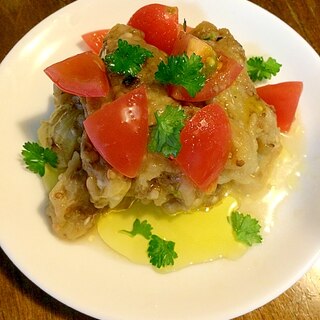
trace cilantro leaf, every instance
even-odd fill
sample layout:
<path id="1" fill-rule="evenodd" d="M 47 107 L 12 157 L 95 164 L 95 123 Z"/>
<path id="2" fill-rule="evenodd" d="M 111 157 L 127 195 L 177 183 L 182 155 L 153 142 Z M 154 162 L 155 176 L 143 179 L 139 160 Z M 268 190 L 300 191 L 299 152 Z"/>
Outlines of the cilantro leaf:
<path id="1" fill-rule="evenodd" d="M 152 226 L 145 220 L 141 222 L 139 219 L 136 219 L 133 224 L 132 231 L 122 230 L 120 231 L 135 237 L 138 233 L 148 240 L 148 245 L 147 252 L 149 259 L 150 263 L 158 268 L 164 267 L 169 265 L 173 265 L 175 260 L 178 256 L 174 249 L 175 245 L 175 242 L 165 240 L 156 235 L 152 234 Z"/>
<path id="2" fill-rule="evenodd" d="M 249 246 L 255 243 L 262 243 L 262 238 L 260 232 L 261 227 L 257 219 L 253 218 L 249 215 L 245 215 L 237 211 L 233 211 L 228 219 L 228 220 L 232 227 L 235 234 L 236 239 L 241 242 Z"/>
<path id="3" fill-rule="evenodd" d="M 151 235 L 151 239 L 149 242 L 148 250 L 147 250 L 150 263 L 158 268 L 164 267 L 170 265 L 174 265 L 174 259 L 178 257 L 178 256 L 174 249 L 175 245 L 175 243 L 174 242 L 165 240 L 161 238 L 156 235 Z"/>
<path id="4" fill-rule="evenodd" d="M 276 75 L 279 72 L 282 65 L 280 64 L 274 59 L 270 57 L 265 61 L 262 57 L 252 57 L 247 60 L 247 70 L 250 77 L 252 81 L 260 81 L 264 79 L 271 79 L 271 77 Z"/>
<path id="5" fill-rule="evenodd" d="M 139 219 L 135 219 L 132 230 L 130 231 L 124 230 L 120 230 L 132 236 L 139 234 L 141 235 L 148 240 L 151 236 L 152 235 L 151 230 L 153 229 L 151 225 L 146 221 L 148 220 L 143 220 L 142 223 Z"/>
<path id="6" fill-rule="evenodd" d="M 168 105 L 160 115 L 157 111 L 155 114 L 156 122 L 156 126 L 152 128 L 150 137 L 150 141 L 148 145 L 149 150 L 153 152 L 158 152 L 163 153 L 167 157 L 172 156 L 170 155 L 176 156 L 179 152 L 181 148 L 180 135 L 181 130 L 184 126 L 186 115 L 184 111 L 181 107 L 175 107 Z"/>
<path id="7" fill-rule="evenodd" d="M 58 162 L 58 158 L 55 152 L 48 148 L 44 148 L 35 142 L 27 142 L 23 145 L 23 149 L 21 153 L 23 157 L 23 159 L 29 170 L 40 175 L 40 176 L 44 176 L 45 172 L 45 165 L 48 164 L 55 168 L 56 168 Z"/>
<path id="8" fill-rule="evenodd" d="M 112 72 L 127 76 L 135 77 L 141 70 L 144 63 L 147 58 L 153 57 L 152 52 L 138 45 L 130 45 L 126 40 L 118 39 L 118 48 L 112 53 L 107 55 L 104 60 L 107 65 L 108 69 Z"/>
<path id="9" fill-rule="evenodd" d="M 162 84 L 168 84 L 179 85 L 185 88 L 193 98 L 203 87 L 205 83 L 205 76 L 202 72 L 203 64 L 200 57 L 194 53 L 189 57 L 185 54 L 174 56 L 169 56 L 166 64 L 162 61 L 159 63 L 157 72 L 155 74 L 155 79 Z"/>

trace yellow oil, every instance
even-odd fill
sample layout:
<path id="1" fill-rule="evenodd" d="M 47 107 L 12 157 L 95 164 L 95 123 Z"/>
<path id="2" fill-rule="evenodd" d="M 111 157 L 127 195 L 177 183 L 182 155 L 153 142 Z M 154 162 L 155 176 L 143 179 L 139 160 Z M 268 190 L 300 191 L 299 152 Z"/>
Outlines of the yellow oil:
<path id="1" fill-rule="evenodd" d="M 138 202 L 134 203 L 129 209 L 121 210 L 114 210 L 102 216 L 98 223 L 98 233 L 105 243 L 114 250 L 136 263 L 143 264 L 149 264 L 149 259 L 147 255 L 148 240 L 140 235 L 133 237 L 120 230 L 126 230 L 131 231 L 134 222 L 137 217 L 140 221 L 147 220 L 153 227 L 152 233 L 166 240 L 170 240 L 175 242 L 175 250 L 178 255 L 173 267 L 165 267 L 166 271 L 170 271 L 180 269 L 189 265 L 211 261 L 220 258 L 236 259 L 246 251 L 247 247 L 235 240 L 232 230 L 227 218 L 238 206 L 237 202 L 233 197 L 228 196 L 211 208 L 178 214 L 173 216 L 162 212 L 159 208 L 153 205 L 144 205 Z"/>

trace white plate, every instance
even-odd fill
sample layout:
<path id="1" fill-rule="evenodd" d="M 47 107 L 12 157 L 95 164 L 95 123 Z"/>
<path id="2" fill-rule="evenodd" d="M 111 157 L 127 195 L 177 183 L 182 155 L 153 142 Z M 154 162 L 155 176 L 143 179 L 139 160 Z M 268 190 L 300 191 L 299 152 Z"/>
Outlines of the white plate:
<path id="1" fill-rule="evenodd" d="M 98 239 L 70 243 L 58 240 L 50 231 L 47 220 L 44 216 L 45 195 L 39 179 L 24 169 L 19 153 L 24 142 L 36 139 L 36 130 L 41 119 L 46 118 L 52 105 L 51 91 L 52 84 L 42 71 L 46 66 L 79 52 L 84 48 L 79 35 L 92 30 L 110 27 L 117 22 L 126 23 L 131 14 L 148 1 L 110 0 L 79 0 L 54 14 L 39 24 L 20 41 L 1 64 L 0 90 L 2 114 L 0 118 L 1 153 L 0 168 L 0 195 L 1 199 L 0 228 L 1 246 L 21 271 L 41 288 L 62 302 L 86 314 L 103 319 L 228 319 L 248 312 L 266 303 L 287 289 L 309 269 L 319 251 L 320 245 L 320 187 L 319 182 L 320 168 L 320 113 L 319 109 L 320 93 L 317 80 L 320 75 L 320 59 L 307 43 L 283 22 L 251 3 L 241 0 L 172 0 L 165 3 L 179 6 L 181 20 L 184 16 L 191 26 L 205 19 L 210 20 L 220 27 L 228 27 L 249 54 L 260 54 L 276 57 L 283 65 L 282 71 L 275 81 L 298 80 L 304 81 L 304 89 L 300 104 L 301 119 L 306 135 L 306 164 L 299 184 L 284 202 L 278 214 L 272 231 L 263 244 L 253 248 L 242 258 L 236 261 L 221 261 L 190 267 L 175 273 L 160 275 L 147 266 L 134 265 L 106 249 L 102 251 Z"/>

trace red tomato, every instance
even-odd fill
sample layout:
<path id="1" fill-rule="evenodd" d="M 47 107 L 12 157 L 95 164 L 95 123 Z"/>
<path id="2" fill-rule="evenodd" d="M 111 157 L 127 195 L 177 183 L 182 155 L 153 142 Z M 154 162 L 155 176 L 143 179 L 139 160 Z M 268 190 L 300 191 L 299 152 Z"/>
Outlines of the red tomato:
<path id="1" fill-rule="evenodd" d="M 243 67 L 234 60 L 223 55 L 220 55 L 218 59 L 221 63 L 221 67 L 215 72 L 207 79 L 203 88 L 193 98 L 189 95 L 186 89 L 181 86 L 169 85 L 168 88 L 168 94 L 176 100 L 194 102 L 198 102 L 205 101 L 211 99 L 229 87 L 242 71 Z"/>
<path id="2" fill-rule="evenodd" d="M 195 184 L 200 189 L 206 191 L 217 179 L 224 167 L 231 149 L 231 130 L 228 117 L 222 107 L 216 104 L 210 104 L 200 110 L 191 119 L 181 131 L 181 142 L 182 146 L 176 160 L 179 165 L 185 173 Z"/>
<path id="3" fill-rule="evenodd" d="M 277 124 L 281 131 L 285 132 L 290 130 L 291 125 L 295 118 L 295 114 L 302 91 L 303 87 L 303 83 L 296 81 L 294 82 L 285 82 L 276 84 L 272 84 L 260 87 L 256 89 L 259 96 L 268 104 L 274 107 L 276 113 L 277 119 Z"/>
<path id="4" fill-rule="evenodd" d="M 197 93 L 195 97 L 191 97 L 188 93 L 186 89 L 181 86 L 171 85 L 168 86 L 168 94 L 177 100 L 195 102 L 205 101 L 211 99 L 230 86 L 244 68 L 234 60 L 222 54 L 215 53 L 211 47 L 204 41 L 190 34 L 184 32 L 180 32 L 173 49 L 173 54 L 181 54 L 185 52 L 189 55 L 193 53 L 202 56 L 202 62 L 205 63 L 210 59 L 210 55 L 218 60 L 218 69 L 208 77 L 204 86 L 201 91 Z"/>
<path id="5" fill-rule="evenodd" d="M 109 30 L 105 29 L 101 30 L 98 30 L 84 34 L 82 36 L 83 39 L 91 50 L 92 50 L 93 53 L 99 54 L 103 44 L 103 41 Z"/>
<path id="6" fill-rule="evenodd" d="M 147 149 L 148 131 L 148 120 L 147 97 L 144 85 L 138 88 L 133 90 L 110 103 L 105 104 L 98 110 L 89 116 L 84 122 L 85 129 L 93 145 L 103 158 L 113 167 L 122 174 L 131 178 L 135 177 L 138 173 Z"/>
<path id="7" fill-rule="evenodd" d="M 180 27 L 178 20 L 178 7 L 172 7 L 160 4 L 151 4 L 142 7 L 137 11 L 133 14 L 128 23 L 131 26 L 144 32 L 145 36 L 145 41 L 150 44 L 155 46 L 170 55 L 174 43 L 177 38 Z"/>
<path id="8" fill-rule="evenodd" d="M 194 53 L 202 57 L 202 61 L 205 65 L 207 63 L 207 59 L 215 60 L 216 56 L 215 52 L 211 46 L 204 41 L 200 39 L 189 33 L 182 31 L 180 31 L 177 39 L 174 44 L 172 51 L 172 55 L 178 55 L 184 53 L 186 53 L 189 57 Z"/>
<path id="9" fill-rule="evenodd" d="M 103 97 L 107 95 L 109 91 L 109 84 L 106 73 L 104 62 L 95 54 L 91 52 L 84 52 L 52 65 L 45 69 L 44 71 L 55 84 L 63 91 L 72 94 L 85 97 Z"/>

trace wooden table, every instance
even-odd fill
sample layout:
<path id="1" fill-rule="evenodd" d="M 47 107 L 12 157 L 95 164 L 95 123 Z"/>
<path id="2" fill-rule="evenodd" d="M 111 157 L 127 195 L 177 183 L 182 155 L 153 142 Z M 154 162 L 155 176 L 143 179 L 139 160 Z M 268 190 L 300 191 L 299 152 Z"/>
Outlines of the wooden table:
<path id="1" fill-rule="evenodd" d="M 88 320 L 92 318 L 71 309 L 49 296 L 31 282 L 15 267 L 2 250 L 0 250 L 0 288 L 1 292 L 0 303 L 0 320 L 20 320 L 33 319 L 50 320 L 67 319 Z M 257 320 L 286 319 L 313 320 L 320 319 L 320 258 L 313 268 L 297 283 L 279 297 L 266 305 L 250 313 L 240 317 L 236 320 Z M 35 25 L 50 14 L 73 1 L 68 0 L 0 0 L 0 62 L 18 40 Z M 255 3 L 275 14 L 291 26 L 310 43 L 316 51 L 320 54 L 320 0 L 251 0 Z"/>

